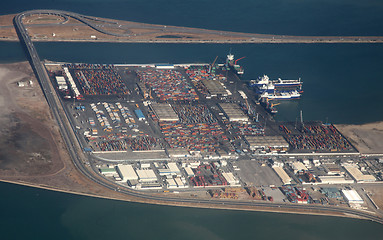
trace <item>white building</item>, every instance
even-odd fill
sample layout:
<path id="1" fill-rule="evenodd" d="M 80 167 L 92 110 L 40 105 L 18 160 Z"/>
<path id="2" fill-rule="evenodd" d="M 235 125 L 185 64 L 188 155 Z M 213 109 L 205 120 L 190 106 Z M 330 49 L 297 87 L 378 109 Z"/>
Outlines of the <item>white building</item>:
<path id="1" fill-rule="evenodd" d="M 180 170 L 177 165 L 177 163 L 173 162 L 171 162 L 167 164 L 168 168 L 172 174 L 173 173 L 175 175 L 180 175 Z"/>
<path id="2" fill-rule="evenodd" d="M 358 193 L 354 190 L 345 190 L 345 189 L 341 191 L 348 202 L 350 204 L 363 204 L 364 202 L 363 200 Z"/>
<path id="3" fill-rule="evenodd" d="M 135 171 L 132 166 L 133 165 L 125 165 L 119 164 L 117 167 L 117 171 L 122 180 L 123 181 L 134 180 L 138 180 L 138 177 Z"/>
<path id="4" fill-rule="evenodd" d="M 354 183 L 354 180 L 347 180 L 342 176 L 320 176 L 318 177 L 321 181 L 321 183 L 326 184 L 350 184 Z"/>
<path id="5" fill-rule="evenodd" d="M 137 170 L 138 177 L 140 182 L 153 182 L 157 181 L 157 178 L 153 170 L 151 169 L 146 169 L 144 170 L 140 169 L 142 170 Z"/>
<path id="6" fill-rule="evenodd" d="M 177 177 L 174 179 L 176 183 L 178 186 L 178 188 L 185 188 L 186 187 L 184 183 L 182 182 L 181 178 Z"/>
<path id="7" fill-rule="evenodd" d="M 344 167 L 346 170 L 356 182 L 360 183 L 367 182 L 375 182 L 376 180 L 376 178 L 372 175 L 365 175 L 355 166 L 344 166 Z"/>
<path id="8" fill-rule="evenodd" d="M 234 173 L 228 172 L 229 173 L 223 172 L 222 171 L 222 176 L 225 178 L 229 185 L 237 185 L 239 184 L 239 180 L 235 178 L 236 177 L 232 174 Z"/>
<path id="9" fill-rule="evenodd" d="M 167 187 L 168 189 L 177 188 L 178 187 L 174 179 L 172 178 L 170 178 L 166 180 L 168 184 L 167 183 Z"/>
<path id="10" fill-rule="evenodd" d="M 284 184 L 291 184 L 291 179 L 288 175 L 284 170 L 282 167 L 274 166 L 272 167 L 279 177 L 283 183 Z"/>
<path id="11" fill-rule="evenodd" d="M 290 164 L 293 170 L 294 170 L 294 174 L 297 174 L 297 172 L 302 171 L 306 171 L 308 170 L 305 165 L 302 162 L 296 161 L 294 162 L 293 162 Z"/>
<path id="12" fill-rule="evenodd" d="M 190 168 L 192 167 L 186 167 L 184 168 L 186 173 L 188 177 L 194 177 L 195 175 L 192 169 Z"/>

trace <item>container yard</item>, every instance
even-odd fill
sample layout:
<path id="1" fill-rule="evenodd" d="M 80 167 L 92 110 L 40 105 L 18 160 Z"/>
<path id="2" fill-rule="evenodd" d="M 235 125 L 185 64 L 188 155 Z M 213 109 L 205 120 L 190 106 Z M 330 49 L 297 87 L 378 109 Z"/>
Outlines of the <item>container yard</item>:
<path id="1" fill-rule="evenodd" d="M 312 187 L 318 184 L 348 184 L 356 182 L 380 181 L 379 172 L 366 171 L 367 164 L 351 163 L 346 164 L 338 159 L 296 159 L 293 154 L 318 153 L 355 153 L 355 149 L 333 125 L 326 125 L 319 122 L 275 122 L 254 97 L 254 92 L 243 84 L 238 84 L 239 79 L 229 71 L 223 71 L 218 67 L 211 65 L 150 65 L 144 66 L 100 64 L 63 64 L 58 70 L 49 72 L 52 83 L 61 97 L 64 107 L 83 150 L 97 165 L 101 176 L 122 186 L 140 190 L 158 192 L 181 192 L 207 193 L 205 197 L 223 199 L 244 199 L 254 201 L 313 203 L 310 193 L 301 187 L 304 183 Z M 377 168 L 379 163 L 370 166 Z M 316 203 L 324 203 L 319 199 Z"/>
<path id="2" fill-rule="evenodd" d="M 279 127 L 280 132 L 284 137 L 289 144 L 291 151 L 302 152 L 356 152 L 355 148 L 351 144 L 336 128 L 334 125 L 327 125 L 320 123 L 310 123 L 298 124 L 301 125 L 296 128 L 297 124 L 289 124 L 280 124 Z"/>
<path id="3" fill-rule="evenodd" d="M 282 186 L 281 189 L 282 192 L 286 195 L 288 200 L 293 203 L 295 203 L 308 204 L 312 202 L 312 200 L 305 188 L 297 186 Z"/>
<path id="4" fill-rule="evenodd" d="M 299 153 L 326 152 L 356 152 L 352 146 L 333 125 L 313 124 L 307 123 L 297 128 L 290 123 L 274 123 L 264 110 L 251 99 L 252 89 L 238 88 L 230 84 L 235 81 L 235 76 L 213 65 L 157 65 L 118 67 L 111 64 L 63 64 L 60 71 L 50 72 L 52 82 L 64 97 L 69 95 L 61 92 L 66 90 L 74 101 L 63 97 L 75 128 L 82 138 L 84 147 L 98 153 L 106 152 L 153 151 L 176 149 L 187 152 L 182 156 L 199 157 L 210 159 L 231 154 L 233 158 L 246 157 L 247 153 L 258 154 L 295 152 Z M 206 96 L 202 100 L 197 96 Z"/>
<path id="5" fill-rule="evenodd" d="M 126 95 L 130 93 L 130 92 L 121 77 L 118 73 L 116 69 L 113 65 L 87 64 L 65 64 L 64 68 L 69 70 L 73 75 L 75 80 L 81 87 L 84 96 L 101 95 Z"/>
<path id="6" fill-rule="evenodd" d="M 173 109 L 171 105 L 167 103 L 153 103 L 149 105 L 158 120 L 161 121 L 175 122 L 179 121 L 179 118 L 175 111 Z"/>
<path id="7" fill-rule="evenodd" d="M 224 96 L 228 96 L 232 93 L 227 89 L 222 81 L 227 79 L 223 74 L 216 74 L 215 71 L 208 66 L 191 66 L 186 68 L 186 74 L 190 79 L 194 86 L 205 98 L 210 99 L 213 97 Z"/>
<path id="8" fill-rule="evenodd" d="M 199 99 L 194 89 L 191 85 L 181 73 L 175 70 L 169 69 L 158 69 L 148 68 L 144 70 L 137 70 L 136 72 L 140 82 L 144 83 L 147 88 L 151 90 L 156 96 L 159 101 L 170 101 L 168 100 L 177 101 L 194 101 Z"/>

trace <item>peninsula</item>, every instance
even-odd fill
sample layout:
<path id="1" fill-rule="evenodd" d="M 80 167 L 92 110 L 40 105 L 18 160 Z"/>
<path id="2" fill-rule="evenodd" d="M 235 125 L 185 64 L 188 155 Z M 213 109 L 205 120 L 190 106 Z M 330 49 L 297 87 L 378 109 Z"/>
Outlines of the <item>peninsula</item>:
<path id="1" fill-rule="evenodd" d="M 19 14 L 14 19 L 16 30 L 29 55 L 31 67 L 27 63 L 3 64 L 0 69 L 1 90 L 0 105 L 8 111 L 2 111 L 2 154 L 0 168 L 0 177 L 2 181 L 98 197 L 140 202 L 181 206 L 318 214 L 362 218 L 382 223 L 382 165 L 381 152 L 372 149 L 383 149 L 378 145 L 369 144 L 367 131 L 375 131 L 374 138 L 379 139 L 379 127 L 365 128 L 364 133 L 348 130 L 358 135 L 357 140 L 351 140 L 334 126 L 316 122 L 303 122 L 295 131 L 292 124 L 275 122 L 271 116 L 256 99 L 254 90 L 243 86 L 233 69 L 226 64 L 192 64 L 144 65 L 78 64 L 41 61 L 31 39 L 31 28 L 26 26 L 28 20 L 41 18 L 45 21 L 55 21 L 51 17 L 60 18 L 60 22 L 66 22 L 70 16 L 87 24 L 98 31 L 112 36 L 130 35 L 130 33 L 112 33 L 89 21 L 96 19 L 62 11 L 38 10 Z M 359 151 L 360 141 L 374 154 L 363 154 L 363 149 Z"/>

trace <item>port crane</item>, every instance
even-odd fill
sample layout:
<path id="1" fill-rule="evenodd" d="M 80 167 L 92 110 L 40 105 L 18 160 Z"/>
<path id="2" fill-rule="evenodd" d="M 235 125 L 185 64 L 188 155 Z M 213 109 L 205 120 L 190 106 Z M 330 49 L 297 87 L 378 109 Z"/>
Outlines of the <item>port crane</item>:
<path id="1" fill-rule="evenodd" d="M 211 71 L 218 57 L 217 55 L 213 62 L 210 66 L 209 69 L 209 73 L 211 73 Z"/>
<path id="2" fill-rule="evenodd" d="M 271 103 L 271 107 L 277 106 L 281 104 L 282 103 Z"/>
<path id="3" fill-rule="evenodd" d="M 237 62 L 247 57 L 245 56 L 240 58 L 236 60 L 235 59 L 234 65 L 237 65 Z"/>

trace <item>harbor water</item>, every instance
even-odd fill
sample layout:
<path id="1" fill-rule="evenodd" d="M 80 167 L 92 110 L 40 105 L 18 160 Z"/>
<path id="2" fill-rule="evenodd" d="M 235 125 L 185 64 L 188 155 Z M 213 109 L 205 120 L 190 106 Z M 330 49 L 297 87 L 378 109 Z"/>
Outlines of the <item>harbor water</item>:
<path id="1" fill-rule="evenodd" d="M 219 239 L 325 239 L 346 239 L 350 240 L 359 239 L 372 240 L 383 234 L 383 229 L 380 224 L 353 219 L 331 217 L 273 213 L 252 212 L 225 210 L 199 209 L 179 207 L 158 206 L 154 205 L 122 202 L 111 200 L 98 199 L 20 186 L 4 183 L 0 183 L 0 190 L 3 194 L 0 203 L 2 207 L 1 221 L 2 239 L 49 239 L 64 240 L 71 239 L 75 240 L 98 239 Z"/>
<path id="2" fill-rule="evenodd" d="M 382 225 L 366 221 L 342 218 L 285 214 L 181 208 L 122 202 L 78 196 L 1 183 L 0 188 L 2 195 L 0 202 L 2 212 L 0 216 L 2 239 L 115 239 L 248 239 L 379 239 L 383 232 Z M 277 120 L 295 121 L 301 109 L 305 120 L 321 120 L 325 122 L 358 124 L 383 120 L 383 112 L 381 95 L 383 70 L 383 44 L 262 44 L 258 45 L 202 44 L 128 44 L 106 43 L 36 43 L 41 58 L 56 61 L 102 63 L 169 63 L 212 62 L 217 55 L 222 63 L 230 49 L 237 58 L 247 56 L 239 62 L 245 69 L 244 81 L 266 74 L 271 78 L 295 79 L 301 77 L 304 82 L 304 93 L 302 99 L 284 103 L 278 106 Z M 150 23 L 258 33 L 304 35 L 383 35 L 383 2 L 374 0 L 361 1 L 357 0 L 319 1 L 279 0 L 265 1 L 243 0 L 238 1 L 226 0 L 217 1 L 133 0 L 64 0 L 58 1 L 38 0 L 34 1 L 18 0 L 9 2 L 0 8 L 0 14 L 10 14 L 32 9 L 60 9 L 95 16 Z M 0 63 L 26 61 L 22 45 L 14 42 L 0 42 Z"/>

